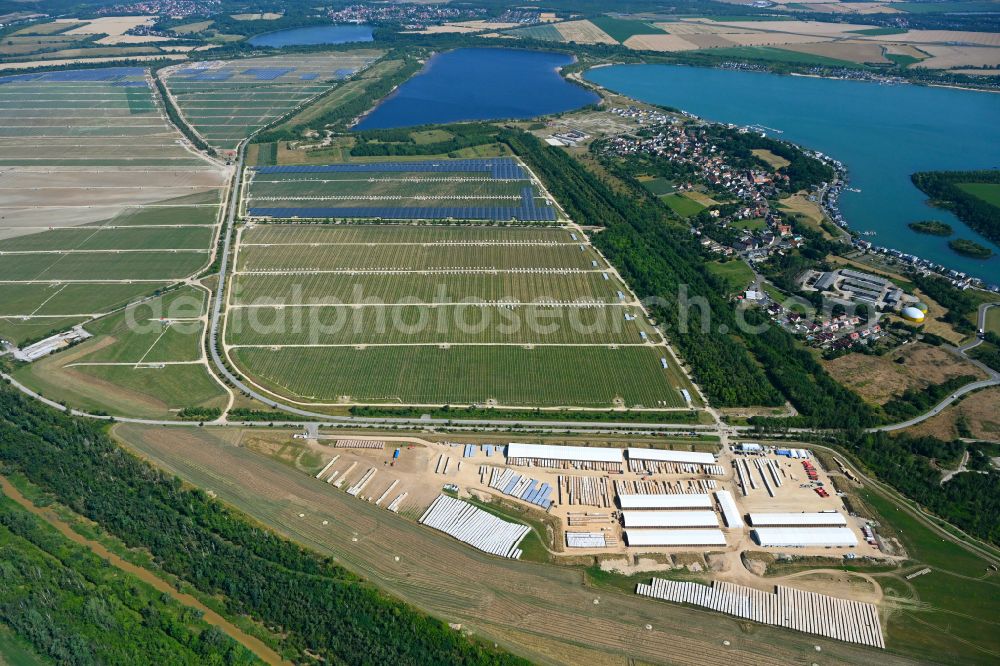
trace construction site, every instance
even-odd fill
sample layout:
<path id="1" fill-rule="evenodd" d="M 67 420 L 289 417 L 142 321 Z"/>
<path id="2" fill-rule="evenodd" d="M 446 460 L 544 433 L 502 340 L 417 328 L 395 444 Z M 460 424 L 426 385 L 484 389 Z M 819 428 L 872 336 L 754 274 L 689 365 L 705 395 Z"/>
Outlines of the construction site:
<path id="1" fill-rule="evenodd" d="M 295 435 L 321 455 L 322 467 L 315 474 L 316 482 L 328 484 L 360 500 L 414 520 L 482 552 L 503 558 L 520 559 L 527 536 L 543 524 L 542 544 L 555 560 L 583 555 L 635 562 L 685 561 L 686 554 L 736 559 L 746 552 L 767 552 L 779 557 L 797 556 L 851 559 L 885 557 L 879 537 L 867 520 L 854 515 L 832 486 L 829 475 L 809 450 L 740 443 L 715 451 L 677 445 L 676 449 L 434 441 L 408 437 L 344 437 L 313 432 Z M 698 605 L 747 619 L 874 647 L 885 647 L 874 604 L 775 585 L 747 573 L 740 564 L 745 585 L 716 580 L 713 586 L 659 579 L 637 585 L 637 595 Z"/>

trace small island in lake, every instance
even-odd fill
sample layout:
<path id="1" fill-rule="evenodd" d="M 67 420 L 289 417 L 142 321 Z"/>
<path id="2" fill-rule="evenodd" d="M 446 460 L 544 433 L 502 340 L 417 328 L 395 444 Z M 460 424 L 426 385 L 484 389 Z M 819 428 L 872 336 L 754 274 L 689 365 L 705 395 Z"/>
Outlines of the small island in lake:
<path id="1" fill-rule="evenodd" d="M 991 257 L 993 253 L 991 249 L 973 241 L 964 239 L 949 240 L 948 246 L 957 253 L 962 255 L 974 258 L 985 259 Z"/>
<path id="2" fill-rule="evenodd" d="M 908 227 L 912 230 L 919 233 L 945 237 L 951 235 L 953 231 L 952 227 L 946 223 L 934 220 L 925 220 L 909 223 Z"/>

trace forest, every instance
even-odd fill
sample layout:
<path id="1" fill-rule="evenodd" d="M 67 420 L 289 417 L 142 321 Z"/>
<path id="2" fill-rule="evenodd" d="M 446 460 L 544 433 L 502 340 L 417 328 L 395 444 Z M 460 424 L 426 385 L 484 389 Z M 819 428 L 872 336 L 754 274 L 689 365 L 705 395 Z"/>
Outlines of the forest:
<path id="1" fill-rule="evenodd" d="M 983 170 L 967 172 L 917 172 L 910 177 L 915 186 L 930 197 L 932 205 L 952 210 L 957 217 L 984 236 L 996 243 L 1000 243 L 1000 206 L 992 204 L 962 188 L 961 185 L 976 184 L 994 185 L 1000 191 L 1000 170 Z"/>
<path id="2" fill-rule="evenodd" d="M 37 653 L 62 664 L 117 664 L 128 666 L 138 663 L 236 665 L 260 663 L 255 656 L 218 629 L 202 621 L 198 611 L 182 605 L 133 576 L 119 570 L 84 547 L 74 543 L 0 492 L 0 620 L 32 645 Z"/>
<path id="3" fill-rule="evenodd" d="M 931 463 L 955 467 L 966 449 L 978 450 L 978 444 L 966 444 L 958 440 L 947 442 L 930 437 L 891 436 L 885 433 L 853 434 L 838 443 L 857 456 L 874 475 L 939 516 L 977 537 L 1000 545 L 1000 474 L 995 470 L 983 474 L 971 472 L 954 475 L 947 483 L 941 484 L 942 471 Z"/>
<path id="4" fill-rule="evenodd" d="M 131 547 L 147 549 L 159 567 L 206 594 L 220 597 L 230 615 L 246 615 L 268 627 L 280 640 L 280 652 L 295 660 L 304 660 L 309 653 L 336 664 L 523 664 L 523 660 L 450 629 L 446 624 L 378 591 L 373 585 L 332 562 L 273 534 L 195 489 L 189 489 L 118 447 L 99 424 L 66 415 L 23 396 L 4 382 L 0 387 L 0 464 L 21 474 L 56 500 L 93 521 Z"/>

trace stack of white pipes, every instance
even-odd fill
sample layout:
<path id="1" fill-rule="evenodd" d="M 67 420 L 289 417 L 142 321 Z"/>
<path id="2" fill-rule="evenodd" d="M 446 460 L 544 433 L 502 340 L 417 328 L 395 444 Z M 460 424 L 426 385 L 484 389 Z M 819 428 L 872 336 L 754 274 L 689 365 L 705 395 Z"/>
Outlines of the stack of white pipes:
<path id="1" fill-rule="evenodd" d="M 446 533 L 484 552 L 505 557 L 518 559 L 522 552 L 517 546 L 530 529 L 526 526 L 507 522 L 466 502 L 440 494 L 421 517 L 419 522 Z"/>
<path id="2" fill-rule="evenodd" d="M 776 593 L 770 593 L 735 584 L 717 581 L 708 587 L 699 583 L 653 578 L 651 584 L 638 584 L 637 594 L 676 602 L 693 604 L 761 623 L 785 627 L 830 638 L 884 649 L 885 645 L 877 609 L 874 605 L 776 585 Z"/>

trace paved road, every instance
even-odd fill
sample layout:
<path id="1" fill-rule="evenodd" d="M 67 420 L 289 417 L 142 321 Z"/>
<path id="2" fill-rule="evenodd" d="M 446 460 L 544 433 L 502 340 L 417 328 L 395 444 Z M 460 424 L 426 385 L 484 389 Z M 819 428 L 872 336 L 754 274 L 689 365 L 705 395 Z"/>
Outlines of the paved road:
<path id="1" fill-rule="evenodd" d="M 1000 303 L 984 303 L 979 306 L 978 313 L 977 331 L 985 331 L 986 327 L 986 318 L 989 308 L 1000 306 Z M 977 336 L 974 340 L 959 348 L 960 352 L 964 353 L 982 343 L 983 339 Z"/>
<path id="2" fill-rule="evenodd" d="M 910 427 L 933 417 L 940 413 L 959 398 L 971 392 L 987 387 L 1000 385 L 1000 380 L 995 376 L 988 379 L 975 382 L 966 385 L 955 391 L 933 408 L 921 415 L 900 423 L 869 429 L 869 432 L 884 431 L 886 432 L 904 429 Z"/>

